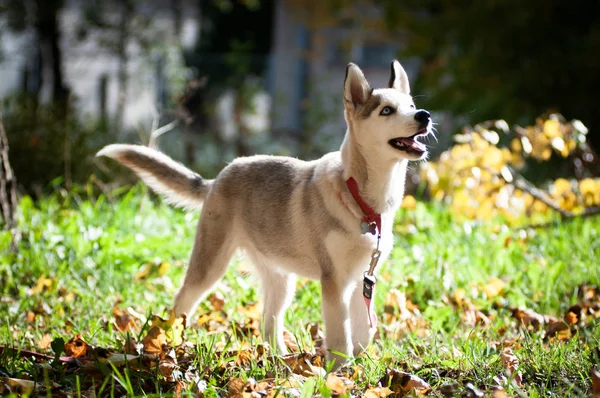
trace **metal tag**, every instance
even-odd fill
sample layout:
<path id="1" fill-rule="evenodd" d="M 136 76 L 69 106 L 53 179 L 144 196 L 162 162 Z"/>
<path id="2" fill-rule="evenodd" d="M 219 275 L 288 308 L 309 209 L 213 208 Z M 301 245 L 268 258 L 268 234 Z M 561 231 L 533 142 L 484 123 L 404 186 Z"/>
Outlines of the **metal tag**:
<path id="1" fill-rule="evenodd" d="M 375 235 L 376 233 L 376 223 L 374 222 L 369 223 L 365 221 L 362 221 L 360 225 L 361 225 L 361 234 L 364 234 L 369 233 Z"/>
<path id="2" fill-rule="evenodd" d="M 376 282 L 376 279 L 374 275 L 369 275 L 365 274 L 364 276 L 363 283 L 363 296 L 367 299 L 371 299 L 372 297 L 373 292 L 373 288 Z"/>

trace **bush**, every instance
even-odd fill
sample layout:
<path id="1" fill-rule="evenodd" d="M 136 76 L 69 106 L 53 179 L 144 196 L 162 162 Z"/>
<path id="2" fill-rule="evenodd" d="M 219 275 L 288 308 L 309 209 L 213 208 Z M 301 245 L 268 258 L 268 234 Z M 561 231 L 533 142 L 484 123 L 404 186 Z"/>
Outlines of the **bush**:
<path id="1" fill-rule="evenodd" d="M 490 121 L 465 129 L 464 133 L 455 137 L 456 145 L 442 153 L 439 160 L 425 164 L 421 170 L 422 177 L 427 184 L 432 197 L 448 204 L 455 213 L 470 219 L 487 219 L 500 216 L 514 222 L 525 216 L 545 215 L 552 207 L 564 215 L 581 213 L 592 207 L 600 206 L 600 178 L 593 178 L 593 163 L 596 156 L 586 142 L 587 129 L 579 120 L 568 122 L 558 113 L 538 118 L 534 126 L 510 128 L 504 120 Z M 546 184 L 546 191 L 539 191 L 522 175 L 534 177 L 536 181 L 545 180 L 547 176 L 560 177 Z"/>

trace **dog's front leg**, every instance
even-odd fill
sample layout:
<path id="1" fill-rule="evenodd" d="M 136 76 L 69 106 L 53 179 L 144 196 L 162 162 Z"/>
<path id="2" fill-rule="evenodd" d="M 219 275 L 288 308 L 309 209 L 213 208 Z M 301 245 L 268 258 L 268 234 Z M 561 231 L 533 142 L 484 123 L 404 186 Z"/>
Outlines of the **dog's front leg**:
<path id="1" fill-rule="evenodd" d="M 323 276 L 321 279 L 322 297 L 323 315 L 325 324 L 327 355 L 327 361 L 335 360 L 334 369 L 340 367 L 348 358 L 352 356 L 353 350 L 351 323 L 349 311 L 349 301 L 347 295 L 348 290 L 347 286 L 343 286 L 330 276 Z"/>

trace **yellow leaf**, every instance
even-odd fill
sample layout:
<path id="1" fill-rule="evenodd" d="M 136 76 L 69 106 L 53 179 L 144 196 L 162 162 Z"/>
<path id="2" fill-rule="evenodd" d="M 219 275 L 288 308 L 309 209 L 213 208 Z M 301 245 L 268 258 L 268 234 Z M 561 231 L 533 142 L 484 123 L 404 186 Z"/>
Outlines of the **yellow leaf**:
<path id="1" fill-rule="evenodd" d="M 45 275 L 42 275 L 37 279 L 36 286 L 30 290 L 32 295 L 36 295 L 42 293 L 46 288 L 50 288 L 51 287 L 53 282 L 52 279 L 46 278 Z"/>
<path id="2" fill-rule="evenodd" d="M 174 346 L 178 346 L 182 344 L 184 340 L 184 336 L 186 324 L 186 315 L 184 314 L 180 317 L 175 317 L 175 311 L 171 309 L 168 320 L 162 319 L 161 317 L 155 316 L 152 319 L 151 326 L 161 328 L 165 333 L 165 338 L 167 342 Z"/>
<path id="3" fill-rule="evenodd" d="M 43 336 L 38 343 L 39 348 L 43 350 L 46 350 L 50 348 L 52 340 L 53 340 L 50 334 L 47 333 L 43 335 Z"/>
<path id="4" fill-rule="evenodd" d="M 483 286 L 483 291 L 486 295 L 489 298 L 493 298 L 499 295 L 505 287 L 505 282 L 500 279 L 496 278 L 491 278 L 487 284 Z"/>
<path id="5" fill-rule="evenodd" d="M 414 210 L 416 207 L 416 199 L 411 195 L 405 195 L 403 199 L 401 207 L 405 209 L 412 210 Z"/>
<path id="6" fill-rule="evenodd" d="M 553 184 L 551 192 L 552 192 L 553 196 L 558 197 L 562 196 L 564 194 L 572 189 L 571 184 L 569 181 L 563 178 L 558 178 L 560 179 L 555 180 Z"/>
<path id="7" fill-rule="evenodd" d="M 543 130 L 544 134 L 550 139 L 554 138 L 559 137 L 562 135 L 560 129 L 560 122 L 557 120 L 546 120 L 544 123 Z"/>
<path id="8" fill-rule="evenodd" d="M 141 280 L 145 279 L 149 276 L 152 269 L 152 264 L 150 263 L 146 263 L 141 270 L 136 273 L 134 277 L 134 280 Z"/>
<path id="9" fill-rule="evenodd" d="M 332 373 L 330 373 L 327 378 L 326 383 L 327 388 L 335 394 L 342 395 L 346 394 L 348 390 L 354 388 L 354 383 L 350 380 L 344 377 L 340 377 Z"/>
<path id="10" fill-rule="evenodd" d="M 594 180 L 590 178 L 582 179 L 579 183 L 579 190 L 582 194 L 586 195 L 585 194 L 597 192 L 599 188 Z"/>

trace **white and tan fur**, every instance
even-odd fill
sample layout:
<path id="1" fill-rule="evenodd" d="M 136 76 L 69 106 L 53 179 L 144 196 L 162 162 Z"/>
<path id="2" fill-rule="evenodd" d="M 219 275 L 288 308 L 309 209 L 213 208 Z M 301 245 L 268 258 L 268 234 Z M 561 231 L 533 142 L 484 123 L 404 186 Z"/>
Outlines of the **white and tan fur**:
<path id="1" fill-rule="evenodd" d="M 173 204 L 192 209 L 203 208 L 185 280 L 176 295 L 174 304 L 177 314 L 192 314 L 199 302 L 222 277 L 234 251 L 239 248 L 247 252 L 260 276 L 264 293 L 263 323 L 264 339 L 275 344 L 282 353 L 287 352 L 283 339 L 284 313 L 293 299 L 296 275 L 319 280 L 321 285 L 328 357 L 343 362 L 332 351 L 342 353 L 342 358 L 360 353 L 369 343 L 374 331 L 370 329 L 362 293 L 362 274 L 367 268 L 377 238 L 372 234 L 361 234 L 360 222 L 363 214 L 344 182 L 351 176 L 357 181 L 362 198 L 382 217 L 381 262 L 389 256 L 393 243 L 392 227 L 394 216 L 402 201 L 408 160 L 424 159 L 427 153 L 423 145 L 417 142 L 417 146 L 423 149 L 421 153 L 402 150 L 392 146 L 389 141 L 399 137 L 410 137 L 421 131 L 424 137 L 431 128 L 429 113 L 415 109 L 409 90 L 407 75 L 398 62 L 393 61 L 389 87 L 372 90 L 359 67 L 353 64 L 348 65 L 344 87 L 344 110 L 348 128 L 340 151 L 326 154 L 320 159 L 308 162 L 289 157 L 257 156 L 238 158 L 222 170 L 215 180 L 207 180 L 157 151 L 142 146 L 118 144 L 105 147 L 97 155 L 110 157 L 135 171 L 147 184 Z M 387 106 L 394 111 L 388 115 L 381 115 L 382 110 Z"/>

